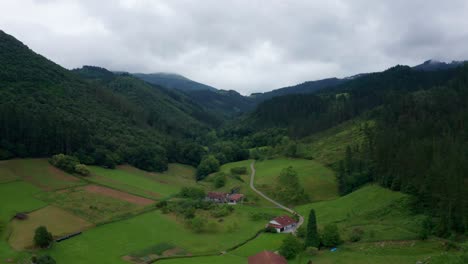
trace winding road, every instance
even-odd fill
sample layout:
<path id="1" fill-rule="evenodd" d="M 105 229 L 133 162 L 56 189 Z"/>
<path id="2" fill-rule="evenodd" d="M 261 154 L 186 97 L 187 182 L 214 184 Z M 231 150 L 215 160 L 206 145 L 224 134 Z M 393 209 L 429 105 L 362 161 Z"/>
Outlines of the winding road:
<path id="1" fill-rule="evenodd" d="M 250 184 L 250 188 L 255 192 L 264 198 L 278 207 L 294 215 L 298 215 L 299 217 L 299 221 L 294 232 L 295 235 L 296 230 L 302 225 L 304 221 L 304 217 L 292 209 L 285 206 L 267 196 L 263 193 L 255 188 L 254 183 L 255 174 L 256 172 L 254 164 L 256 164 L 254 160 L 250 165 L 251 171 Z"/>

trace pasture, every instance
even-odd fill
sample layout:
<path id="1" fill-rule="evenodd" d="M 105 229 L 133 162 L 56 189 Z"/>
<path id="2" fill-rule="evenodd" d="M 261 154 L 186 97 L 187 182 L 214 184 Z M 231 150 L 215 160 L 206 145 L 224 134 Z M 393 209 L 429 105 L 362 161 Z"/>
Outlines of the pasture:
<path id="1" fill-rule="evenodd" d="M 258 190 L 265 191 L 266 194 L 274 192 L 274 186 L 277 179 L 283 169 L 292 166 L 297 171 L 299 180 L 303 188 L 310 198 L 311 201 L 317 201 L 334 199 L 338 196 L 337 191 L 337 185 L 334 172 L 330 169 L 313 160 L 295 159 L 280 158 L 280 159 L 265 160 L 256 162 L 255 167 L 256 169 L 255 184 Z"/>
<path id="2" fill-rule="evenodd" d="M 231 247 L 249 238 L 265 225 L 265 221 L 250 221 L 249 213 L 258 209 L 240 205 L 233 214 L 225 218 L 222 223 L 214 223 L 213 230 L 201 233 L 195 233 L 186 227 L 182 221 L 171 215 L 165 215 L 158 211 L 154 211 L 116 222 L 99 226 L 88 231 L 79 236 L 55 245 L 49 252 L 60 263 L 124 263 L 123 256 L 152 247 L 161 243 L 168 243 L 181 248 L 192 254 L 215 253 Z"/>
<path id="3" fill-rule="evenodd" d="M 336 223 L 340 229 L 343 238 L 347 240 L 350 232 L 355 228 L 359 228 L 365 231 L 363 241 L 401 240 L 416 239 L 422 220 L 422 216 L 412 214 L 407 207 L 407 195 L 399 192 L 394 192 L 376 185 L 368 185 L 352 193 L 334 200 L 308 204 L 296 207 L 296 210 L 305 217 L 307 222 L 308 215 L 311 208 L 315 209 L 319 228 L 329 223 Z"/>
<path id="4" fill-rule="evenodd" d="M 47 159 L 15 159 L 0 162 L 1 173 L 6 171 L 10 178 L 19 179 L 26 181 L 42 189 L 47 191 L 67 188 L 86 184 L 86 182 L 79 178 L 73 176 L 54 167 L 48 163 Z"/>
<path id="5" fill-rule="evenodd" d="M 151 199 L 156 200 L 173 195 L 179 192 L 182 187 L 196 185 L 194 174 L 194 168 L 185 165 L 177 164 L 170 164 L 167 172 L 163 173 L 152 173 L 143 171 L 127 165 L 119 166 L 115 169 L 107 169 L 95 166 L 90 166 L 91 176 L 86 178 L 89 181 L 108 186 L 112 188 Z"/>
<path id="6" fill-rule="evenodd" d="M 37 197 L 46 202 L 66 210 L 81 218 L 96 224 L 109 221 L 126 214 L 136 213 L 144 208 L 144 205 L 134 203 L 99 193 L 95 192 L 91 192 L 86 189 L 90 186 L 74 188 L 52 192 L 47 192 L 39 194 Z"/>
<path id="7" fill-rule="evenodd" d="M 1 255 L 0 262 L 7 258 L 14 258 L 20 255 L 27 255 L 27 253 L 20 254 L 12 249 L 7 242 L 10 231 L 9 225 L 8 224 L 11 218 L 18 212 L 29 212 L 46 206 L 47 204 L 35 198 L 34 195 L 42 190 L 28 183 L 20 181 L 16 181 L 14 182 L 0 184 L 0 257 Z"/>
<path id="8" fill-rule="evenodd" d="M 9 244 L 16 250 L 21 250 L 33 247 L 34 246 L 33 242 L 34 232 L 37 227 L 42 226 L 46 226 L 49 231 L 54 237 L 58 237 L 83 230 L 92 227 L 92 224 L 68 212 L 53 206 L 47 206 L 47 207 L 37 210 L 29 214 L 27 219 L 23 220 L 12 220 L 10 227 L 11 231 L 9 239 Z"/>

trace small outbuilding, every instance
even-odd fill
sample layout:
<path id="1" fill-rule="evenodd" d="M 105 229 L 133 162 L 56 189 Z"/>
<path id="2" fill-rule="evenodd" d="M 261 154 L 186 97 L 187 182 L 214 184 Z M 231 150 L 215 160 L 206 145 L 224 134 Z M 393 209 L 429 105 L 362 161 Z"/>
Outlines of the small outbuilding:
<path id="1" fill-rule="evenodd" d="M 229 204 L 233 204 L 242 203 L 244 198 L 244 195 L 242 194 L 232 194 L 228 196 L 228 202 Z"/>
<path id="2" fill-rule="evenodd" d="M 282 256 L 274 253 L 270 251 L 263 251 L 255 255 L 248 257 L 248 264 L 287 264 L 287 260 Z"/>
<path id="3" fill-rule="evenodd" d="M 268 223 L 268 227 L 271 227 L 275 229 L 278 233 L 285 232 L 293 232 L 297 224 L 296 220 L 286 215 L 282 215 L 284 216 L 280 216 L 273 219 Z"/>
<path id="4" fill-rule="evenodd" d="M 14 217 L 15 219 L 20 220 L 26 220 L 28 217 L 29 216 L 25 213 L 17 213 Z"/>

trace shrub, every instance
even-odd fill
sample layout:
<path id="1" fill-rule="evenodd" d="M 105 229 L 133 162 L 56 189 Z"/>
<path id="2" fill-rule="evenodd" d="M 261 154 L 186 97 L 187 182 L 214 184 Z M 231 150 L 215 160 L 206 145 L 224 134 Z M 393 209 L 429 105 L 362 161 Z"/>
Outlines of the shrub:
<path id="1" fill-rule="evenodd" d="M 203 232 L 204 229 L 206 224 L 206 219 L 204 219 L 200 217 L 194 217 L 191 221 L 190 219 L 190 224 L 189 224 L 191 228 L 194 232 L 199 233 Z"/>
<path id="2" fill-rule="evenodd" d="M 47 229 L 45 226 L 41 226 L 35 229 L 34 241 L 35 245 L 39 247 L 44 248 L 48 247 L 52 243 L 53 239 L 52 235 Z"/>
<path id="3" fill-rule="evenodd" d="M 86 165 L 82 164 L 77 164 L 74 169 L 75 172 L 83 176 L 87 176 L 90 175 L 90 171 Z"/>
<path id="4" fill-rule="evenodd" d="M 49 161 L 52 165 L 69 173 L 74 173 L 75 171 L 75 166 L 79 164 L 79 160 L 77 158 L 63 154 L 59 154 L 52 156 L 52 157 Z"/>
<path id="5" fill-rule="evenodd" d="M 168 202 L 165 200 L 161 200 L 163 201 L 159 201 L 156 205 L 156 208 L 160 209 L 165 208 L 167 208 Z"/>
<path id="6" fill-rule="evenodd" d="M 354 228 L 351 233 L 350 237 L 350 241 L 353 242 L 357 242 L 361 240 L 364 234 L 364 230 L 359 228 Z"/>
<path id="7" fill-rule="evenodd" d="M 193 187 L 183 187 L 180 192 L 179 195 L 179 196 L 183 198 L 200 199 L 204 199 L 206 195 L 204 190 L 199 188 Z"/>
<path id="8" fill-rule="evenodd" d="M 297 237 L 301 238 L 305 238 L 306 236 L 306 229 L 304 225 L 301 225 L 296 231 L 296 233 Z"/>
<path id="9" fill-rule="evenodd" d="M 31 262 L 35 264 L 56 264 L 56 262 L 52 257 L 48 255 L 46 255 L 39 257 L 35 257 L 35 256 L 31 258 Z"/>
<path id="10" fill-rule="evenodd" d="M 203 179 L 211 173 L 218 171 L 220 166 L 220 162 L 213 156 L 207 156 L 202 160 L 197 168 L 196 176 L 196 180 L 201 180 Z"/>
<path id="11" fill-rule="evenodd" d="M 317 255 L 319 250 L 318 249 L 317 247 L 307 247 L 305 251 L 306 253 L 307 254 L 311 256 L 313 256 Z"/>
<path id="12" fill-rule="evenodd" d="M 245 167 L 233 167 L 235 168 L 231 168 L 230 171 L 233 174 L 242 175 L 247 174 L 247 168 Z"/>
<path id="13" fill-rule="evenodd" d="M 234 207 L 227 205 L 223 205 L 215 208 L 211 213 L 212 216 L 217 218 L 222 217 L 228 216 L 230 214 L 234 211 Z"/>
<path id="14" fill-rule="evenodd" d="M 289 259 L 294 259 L 298 253 L 300 253 L 303 249 L 303 245 L 299 239 L 292 235 L 288 235 L 283 241 L 283 242 L 279 250 L 280 254 L 286 258 Z"/>
<path id="15" fill-rule="evenodd" d="M 265 228 L 265 232 L 268 233 L 277 233 L 277 231 L 274 227 L 268 226 Z"/>
<path id="16" fill-rule="evenodd" d="M 334 247 L 340 244 L 341 242 L 340 236 L 339 234 L 338 227 L 335 225 L 337 224 L 329 224 L 325 226 L 322 236 L 322 244 L 326 247 Z"/>
<path id="17" fill-rule="evenodd" d="M 214 187 L 216 188 L 220 188 L 224 186 L 225 186 L 226 180 L 226 179 L 225 175 L 220 173 L 220 174 L 217 175 L 214 179 Z"/>

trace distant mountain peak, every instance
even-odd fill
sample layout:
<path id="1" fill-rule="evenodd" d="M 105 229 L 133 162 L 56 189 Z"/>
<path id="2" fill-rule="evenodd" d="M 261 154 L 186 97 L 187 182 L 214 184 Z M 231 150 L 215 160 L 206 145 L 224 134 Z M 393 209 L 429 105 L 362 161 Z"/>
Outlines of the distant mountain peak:
<path id="1" fill-rule="evenodd" d="M 421 64 L 414 66 L 413 69 L 423 71 L 431 71 L 447 69 L 458 67 L 465 63 L 466 62 L 465 60 L 459 61 L 453 61 L 448 63 L 434 59 L 430 59 L 425 61 Z"/>

